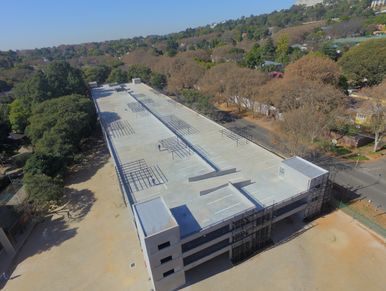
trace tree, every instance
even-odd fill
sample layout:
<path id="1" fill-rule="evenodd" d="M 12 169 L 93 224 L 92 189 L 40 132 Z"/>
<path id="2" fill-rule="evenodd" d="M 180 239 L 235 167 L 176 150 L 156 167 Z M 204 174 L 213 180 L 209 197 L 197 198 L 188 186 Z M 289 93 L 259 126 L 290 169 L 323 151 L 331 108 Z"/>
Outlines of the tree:
<path id="1" fill-rule="evenodd" d="M 80 95 L 69 95 L 45 101 L 41 103 L 34 108 L 26 131 L 36 152 L 61 158 L 65 158 L 73 154 L 81 139 L 89 135 L 95 123 L 95 111 L 92 101 Z"/>
<path id="2" fill-rule="evenodd" d="M 281 141 L 287 145 L 287 149 L 293 154 L 304 154 L 309 146 L 316 141 L 323 137 L 323 133 L 334 127 L 337 121 L 342 115 L 342 108 L 344 104 L 345 96 L 342 92 L 335 87 L 318 81 L 313 81 L 285 75 L 284 79 L 275 79 L 267 83 L 261 90 L 262 99 L 268 104 L 274 105 L 283 115 L 284 121 L 280 124 L 281 134 L 289 142 Z"/>
<path id="3" fill-rule="evenodd" d="M 112 70 L 107 80 L 107 82 L 112 83 L 127 83 L 128 81 L 128 76 L 126 72 L 119 68 L 116 68 Z"/>
<path id="4" fill-rule="evenodd" d="M 261 57 L 263 61 L 267 60 L 269 61 L 273 61 L 275 60 L 275 56 L 276 50 L 273 40 L 271 37 L 268 37 L 263 43 L 263 44 L 261 47 Z"/>
<path id="5" fill-rule="evenodd" d="M 7 91 L 11 89 L 11 86 L 5 81 L 4 80 L 0 80 L 0 93 L 3 92 Z"/>
<path id="6" fill-rule="evenodd" d="M 148 84 L 151 78 L 151 73 L 152 73 L 151 69 L 145 66 L 141 65 L 133 65 L 128 68 L 127 73 L 128 79 L 130 80 L 133 78 L 139 78 L 144 82 Z"/>
<path id="7" fill-rule="evenodd" d="M 10 130 L 10 126 L 8 118 L 8 104 L 6 104 L 0 103 L 0 151 L 3 150 L 2 146 L 7 138 L 9 134 Z"/>
<path id="8" fill-rule="evenodd" d="M 171 93 L 176 93 L 183 89 L 189 89 L 193 88 L 204 74 L 206 70 L 199 64 L 195 60 L 190 58 L 185 55 L 178 55 L 172 58 L 164 56 L 163 55 L 154 70 L 167 76 L 168 81 L 167 90 Z"/>
<path id="9" fill-rule="evenodd" d="M 278 38 L 276 48 L 276 60 L 281 63 L 286 64 L 284 63 L 288 63 L 289 47 L 289 40 L 287 35 L 283 35 Z"/>
<path id="10" fill-rule="evenodd" d="M 14 97 L 20 101 L 26 108 L 26 110 L 30 111 L 32 105 L 46 100 L 48 99 L 51 91 L 48 81 L 45 75 L 42 71 L 37 71 L 32 77 L 23 82 L 19 83 L 14 87 L 13 91 Z"/>
<path id="11" fill-rule="evenodd" d="M 370 86 L 378 84 L 383 80 L 386 75 L 386 39 L 379 39 L 375 40 L 370 40 L 362 43 L 352 48 L 339 59 L 338 63 L 342 68 L 345 75 L 348 79 L 356 85 L 370 85 Z"/>
<path id="12" fill-rule="evenodd" d="M 108 66 L 104 65 L 100 65 L 96 66 L 88 66 L 82 69 L 85 76 L 85 80 L 88 82 L 92 82 L 95 81 L 99 84 L 105 83 L 111 71 L 111 70 Z"/>
<path id="13" fill-rule="evenodd" d="M 55 97 L 64 96 L 70 94 L 86 94 L 87 90 L 87 85 L 86 85 L 82 75 L 82 72 L 78 69 L 71 67 L 69 63 L 61 61 L 56 61 L 51 63 L 46 67 L 45 71 L 45 75 L 49 85 L 51 98 Z"/>
<path id="14" fill-rule="evenodd" d="M 379 149 L 379 146 L 383 140 L 383 139 L 386 134 L 386 78 L 382 83 L 376 86 L 369 88 L 363 89 L 362 92 L 365 96 L 371 97 L 370 115 L 371 113 L 370 119 L 369 126 L 371 130 L 374 135 L 374 153 Z"/>
<path id="15" fill-rule="evenodd" d="M 247 100 L 251 103 L 255 102 L 260 88 L 268 79 L 267 75 L 259 71 L 246 68 L 242 68 L 232 63 L 224 63 L 216 66 L 209 70 L 199 82 L 198 87 L 204 92 L 215 97 L 214 101 L 222 103 L 223 102 L 229 103 L 229 101 L 234 102 L 238 105 L 240 111 L 245 104 L 243 102 Z"/>
<path id="16" fill-rule="evenodd" d="M 170 38 L 167 41 L 166 52 L 169 57 L 171 57 L 176 56 L 179 45 L 174 39 Z"/>
<path id="17" fill-rule="evenodd" d="M 45 154 L 45 153 L 38 152 L 33 154 L 27 161 L 24 167 L 24 174 L 29 174 L 33 175 L 42 174 L 46 175 L 50 177 L 56 177 L 58 174 L 61 175 L 64 169 L 66 163 L 64 159 L 59 157 L 54 156 Z"/>
<path id="18" fill-rule="evenodd" d="M 20 99 L 16 99 L 10 104 L 9 109 L 9 120 L 11 125 L 12 131 L 19 133 L 23 133 L 28 123 L 28 119 L 30 115 L 30 109 L 23 105 L 22 101 Z"/>
<path id="19" fill-rule="evenodd" d="M 327 56 L 331 59 L 335 61 L 337 61 L 340 55 L 337 51 L 337 47 L 332 43 L 330 42 L 326 42 L 321 46 L 320 50 L 323 54 Z"/>
<path id="20" fill-rule="evenodd" d="M 259 67 L 262 63 L 261 51 L 261 47 L 257 44 L 255 44 L 253 48 L 248 52 L 245 54 L 244 58 L 244 62 L 247 68 L 255 69 Z"/>
<path id="21" fill-rule="evenodd" d="M 310 54 L 301 58 L 295 62 L 287 66 L 285 70 L 285 74 L 292 77 L 298 77 L 309 80 L 314 81 L 320 81 L 326 84 L 338 85 L 341 76 L 341 72 L 339 66 L 335 62 L 324 56 L 320 56 L 315 54 Z"/>
<path id="22" fill-rule="evenodd" d="M 150 85 L 155 88 L 160 90 L 164 89 L 167 85 L 167 79 L 165 75 L 158 73 L 152 73 L 150 81 Z"/>
<path id="23" fill-rule="evenodd" d="M 53 178 L 43 174 L 38 174 L 34 175 L 30 174 L 26 174 L 23 179 L 23 184 L 28 195 L 29 200 L 37 211 L 46 211 L 51 204 L 56 202 L 60 199 L 63 194 L 64 190 L 63 185 L 63 180 L 59 178 Z"/>

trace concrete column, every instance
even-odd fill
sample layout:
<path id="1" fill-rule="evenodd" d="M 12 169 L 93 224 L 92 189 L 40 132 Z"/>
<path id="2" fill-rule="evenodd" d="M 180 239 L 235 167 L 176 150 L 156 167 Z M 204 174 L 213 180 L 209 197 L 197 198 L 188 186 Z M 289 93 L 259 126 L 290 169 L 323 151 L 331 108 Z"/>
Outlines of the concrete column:
<path id="1" fill-rule="evenodd" d="M 5 233 L 3 229 L 3 228 L 0 227 L 0 243 L 4 248 L 6 252 L 10 255 L 15 255 L 16 253 L 16 251 L 12 244 Z"/>

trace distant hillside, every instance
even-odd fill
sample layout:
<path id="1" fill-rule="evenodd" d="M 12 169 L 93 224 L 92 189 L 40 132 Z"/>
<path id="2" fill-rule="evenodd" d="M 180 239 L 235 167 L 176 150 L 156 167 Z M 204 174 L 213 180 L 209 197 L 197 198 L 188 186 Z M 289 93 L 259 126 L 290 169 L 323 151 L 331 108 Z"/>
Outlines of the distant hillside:
<path id="1" fill-rule="evenodd" d="M 321 3 L 324 1 L 322 0 L 297 0 L 296 3 L 296 5 L 301 5 L 312 6 L 316 4 Z"/>

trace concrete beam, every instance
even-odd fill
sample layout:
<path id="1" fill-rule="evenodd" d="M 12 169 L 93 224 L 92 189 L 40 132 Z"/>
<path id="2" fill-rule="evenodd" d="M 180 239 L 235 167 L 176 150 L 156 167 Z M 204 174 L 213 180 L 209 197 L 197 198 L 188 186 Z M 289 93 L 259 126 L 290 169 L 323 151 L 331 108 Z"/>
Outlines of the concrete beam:
<path id="1" fill-rule="evenodd" d="M 16 251 L 14 247 L 8 238 L 3 229 L 4 228 L 0 228 L 0 243 L 4 248 L 8 255 L 14 256 L 16 253 Z"/>

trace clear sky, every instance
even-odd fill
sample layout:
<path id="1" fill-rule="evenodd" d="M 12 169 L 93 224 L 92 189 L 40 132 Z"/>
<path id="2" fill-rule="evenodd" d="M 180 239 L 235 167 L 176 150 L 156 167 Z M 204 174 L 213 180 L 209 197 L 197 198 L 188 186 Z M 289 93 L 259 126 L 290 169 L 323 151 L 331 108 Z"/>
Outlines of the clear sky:
<path id="1" fill-rule="evenodd" d="M 51 46 L 63 44 L 73 44 L 94 41 L 99 41 L 153 34 L 162 34 L 181 31 L 189 27 L 194 27 L 224 20 L 237 18 L 243 16 L 256 15 L 290 7 L 295 1 L 291 0 L 143 0 L 11 0 L 1 0 L 0 33 L 0 50 L 33 48 Z"/>

